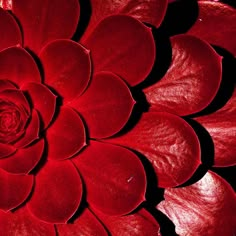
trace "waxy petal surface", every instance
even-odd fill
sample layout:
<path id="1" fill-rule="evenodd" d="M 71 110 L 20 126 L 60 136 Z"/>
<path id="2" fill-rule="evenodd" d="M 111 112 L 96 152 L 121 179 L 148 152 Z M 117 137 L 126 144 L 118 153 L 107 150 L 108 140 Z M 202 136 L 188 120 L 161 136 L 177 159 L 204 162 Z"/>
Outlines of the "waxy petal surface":
<path id="1" fill-rule="evenodd" d="M 236 164 L 236 144 L 235 146 L 236 140 L 236 88 L 233 94 L 229 101 L 226 104 L 226 105 L 219 110 L 211 114 L 195 118 L 210 134 L 214 144 L 214 166 L 222 167 L 231 166 Z"/>
<path id="2" fill-rule="evenodd" d="M 73 215 L 77 209 L 80 203 L 82 195 L 82 183 L 79 174 L 76 169 L 74 165 L 69 161 L 57 162 L 59 161 L 48 161 L 44 166 L 39 172 L 36 179 L 34 191 L 32 196 L 27 205 L 31 213 L 39 219 L 46 222 L 51 223 L 66 223 Z"/>
<path id="3" fill-rule="evenodd" d="M 106 18 L 99 23 L 92 33 L 84 43 L 85 47 L 91 50 L 92 61 L 95 72 L 104 71 L 110 71 L 118 75 L 126 81 L 131 86 L 137 85 L 145 79 L 151 70 L 155 59 L 155 45 L 151 30 L 139 21 L 129 16 L 123 15 L 114 15 Z"/>
<path id="4" fill-rule="evenodd" d="M 1 212 L 0 210 L 0 223 L 1 233 L 0 235 L 9 236 L 17 235 L 26 236 L 54 236 L 56 235 L 55 230 L 53 225 L 49 224 L 39 221 L 32 216 L 28 211 L 26 207 L 21 207 L 17 210 L 13 212 L 15 213 L 9 212 Z"/>
<path id="5" fill-rule="evenodd" d="M 76 109 L 83 117 L 88 128 L 89 133 L 90 137 L 97 138 L 103 138 L 108 137 L 120 131 L 127 122 L 129 118 L 133 108 L 134 102 L 130 91 L 126 84 L 119 77 L 112 73 L 106 72 L 100 72 L 93 77 L 91 82 L 89 86 L 83 95 L 74 101 L 70 105 Z"/>
<path id="6" fill-rule="evenodd" d="M 85 129 L 82 121 L 79 115 L 71 108 L 62 106 L 56 119 L 52 125 L 48 129 L 46 135 L 47 140 L 48 144 L 48 159 L 61 160 L 66 159 L 71 157 L 81 150 L 86 144 L 86 138 Z"/>
<path id="7" fill-rule="evenodd" d="M 62 97 L 65 102 L 69 101 L 80 95 L 84 91 L 88 84 L 90 77 L 91 69 L 91 65 L 89 51 L 77 43 L 69 40 L 56 40 L 46 45 L 41 52 L 39 56 L 43 65 L 44 71 L 44 82 L 51 87 Z"/>
<path id="8" fill-rule="evenodd" d="M 235 213 L 236 209 L 236 197 L 234 192 L 230 185 L 226 181 L 216 174 L 212 172 L 207 172 L 204 177 L 194 184 L 186 187 L 166 189 L 164 195 L 165 200 L 157 205 L 157 209 L 161 211 L 171 219 L 175 225 L 175 230 L 178 235 L 193 235 L 200 236 L 204 235 L 225 236 L 232 236 L 236 231 L 236 217 Z"/>
<path id="9" fill-rule="evenodd" d="M 8 211 L 15 208 L 24 202 L 29 195 L 31 191 L 33 184 L 33 176 L 27 175 L 19 175 L 11 174 L 1 169 L 0 170 L 0 193 L 1 191 L 0 200 L 0 209 L 4 211 Z"/>
<path id="10" fill-rule="evenodd" d="M 5 90 L 12 89 L 16 89 L 15 85 L 14 85 L 8 80 L 2 80 L 4 79 L 0 80 L 0 92 L 4 91 Z"/>
<path id="11" fill-rule="evenodd" d="M 148 102 L 151 106 L 151 110 L 162 111 L 167 111 L 182 116 L 191 114 L 200 111 L 208 105 L 214 98 L 219 88 L 222 74 L 221 59 L 219 55 L 205 42 L 195 37 L 186 35 L 178 35 L 171 38 L 172 54 L 172 62 L 166 74 L 160 81 L 144 90 Z"/>
<path id="12" fill-rule="evenodd" d="M 0 159 L 8 156 L 12 154 L 16 151 L 16 148 L 14 146 L 6 144 L 0 143 Z"/>
<path id="13" fill-rule="evenodd" d="M 42 138 L 41 140 L 34 144 L 26 148 L 24 148 L 17 150 L 14 154 L 7 158 L 1 159 L 0 162 L 0 168 L 1 168 L 8 172 L 15 174 L 28 174 L 37 164 L 40 160 L 42 156 L 44 149 L 44 141 Z"/>
<path id="14" fill-rule="evenodd" d="M 236 56 L 236 10 L 228 5 L 220 2 L 214 1 L 198 1 L 199 9 L 198 18 L 195 23 L 188 32 L 188 34 L 194 35 L 200 38 L 205 40 L 214 45 L 224 48 L 230 52 L 235 56 Z"/>
<path id="15" fill-rule="evenodd" d="M 15 20 L 9 13 L 1 8 L 0 7 L 0 27 L 2 32 L 4 32 L 0 38 L 0 51 L 4 49 L 12 46 L 19 45 L 22 43 L 22 38 L 20 29 Z"/>
<path id="16" fill-rule="evenodd" d="M 108 234 L 103 226 L 90 210 L 86 208 L 73 223 L 57 225 L 57 231 L 59 235 L 68 236 L 74 235 L 93 236 L 107 236 Z"/>
<path id="17" fill-rule="evenodd" d="M 40 74 L 37 66 L 34 60 L 28 52 L 22 48 L 18 47 L 10 47 L 0 52 L 0 78 L 9 80 L 14 83 L 18 86 L 21 87 L 24 83 L 29 82 L 40 82 L 41 80 Z"/>
<path id="18" fill-rule="evenodd" d="M 136 155 L 127 149 L 110 144 L 91 141 L 89 146 L 82 152 L 78 156 L 73 159 L 73 161 L 79 170 L 84 181 L 85 182 L 87 198 L 88 203 L 93 207 L 104 213 L 112 215 L 119 215 L 126 214 L 134 210 L 138 205 L 144 201 L 144 196 L 146 189 L 146 178 L 144 169 L 141 162 Z"/>
<path id="19" fill-rule="evenodd" d="M 131 130 L 124 134 L 110 139 L 107 141 L 128 147 L 137 151 L 144 155 L 151 163 L 157 176 L 158 187 L 173 187 L 182 184 L 191 177 L 196 170 L 200 163 L 200 148 L 198 139 L 195 133 L 188 123 L 178 116 L 169 113 L 161 112 L 147 112 L 149 113 L 144 113 L 139 121 Z"/>
<path id="20" fill-rule="evenodd" d="M 60 5 L 57 0 L 13 0 L 12 11 L 19 21 L 23 30 L 24 40 L 24 47 L 28 48 L 32 51 L 37 54 L 43 46 L 48 42 L 55 39 L 71 38 L 75 32 L 78 22 L 80 10 L 79 2 L 76 0 L 60 0 Z"/>

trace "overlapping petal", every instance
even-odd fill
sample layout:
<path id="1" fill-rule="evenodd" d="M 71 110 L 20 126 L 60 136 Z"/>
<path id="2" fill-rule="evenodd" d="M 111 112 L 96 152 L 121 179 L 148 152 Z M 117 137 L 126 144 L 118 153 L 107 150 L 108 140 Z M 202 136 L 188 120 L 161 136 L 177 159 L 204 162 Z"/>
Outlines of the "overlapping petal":
<path id="1" fill-rule="evenodd" d="M 12 89 L 16 89 L 16 86 L 12 84 L 9 80 L 5 80 L 1 79 L 0 82 L 0 92 L 1 92 L 5 90 Z"/>
<path id="2" fill-rule="evenodd" d="M 14 146 L 7 144 L 0 143 L 0 159 L 8 156 L 12 154 L 16 151 L 16 148 Z"/>

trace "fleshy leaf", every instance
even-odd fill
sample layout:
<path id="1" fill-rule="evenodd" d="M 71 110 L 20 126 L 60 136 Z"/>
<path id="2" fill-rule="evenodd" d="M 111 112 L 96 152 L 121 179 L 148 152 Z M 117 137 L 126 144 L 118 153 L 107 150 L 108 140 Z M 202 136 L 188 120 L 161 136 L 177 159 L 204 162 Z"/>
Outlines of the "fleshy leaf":
<path id="1" fill-rule="evenodd" d="M 42 156 L 44 149 L 44 141 L 42 138 L 41 140 L 34 144 L 26 148 L 24 148 L 17 150 L 14 154 L 7 158 L 5 158 L 0 160 L 0 168 L 4 169 L 5 171 L 16 174 L 28 174 L 37 164 L 40 160 Z"/>
<path id="2" fill-rule="evenodd" d="M 114 15 L 106 18 L 99 23 L 92 33 L 84 43 L 85 47 L 91 50 L 92 61 L 95 72 L 104 71 L 110 71 L 118 75 L 126 81 L 131 86 L 137 85 L 145 79 L 151 70 L 155 59 L 155 45 L 151 30 L 151 29 L 132 17 L 124 15 Z"/>
<path id="3" fill-rule="evenodd" d="M 48 129 L 46 135 L 47 140 L 48 144 L 48 158 L 56 160 L 61 160 L 66 159 L 71 157 L 81 150 L 86 144 L 86 138 L 85 129 L 82 121 L 80 117 L 73 109 L 68 107 L 62 106 L 56 119 L 52 125 Z"/>
<path id="4" fill-rule="evenodd" d="M 88 127 L 89 135 L 94 138 L 101 138 L 108 137 L 118 132 L 127 122 L 131 114 L 134 103 L 131 93 L 125 82 L 120 79 L 119 77 L 112 73 L 106 72 L 100 72 L 93 77 L 91 82 L 89 86 L 83 95 L 74 101 L 72 102 L 71 106 L 75 108 L 81 114 L 84 119 L 86 124 Z"/>
<path id="5" fill-rule="evenodd" d="M 0 208 L 4 211 L 8 211 L 15 208 L 24 202 L 29 195 L 31 191 L 33 184 L 33 176 L 29 175 L 19 175 L 11 174 L 1 169 L 0 170 L 0 193 L 1 191 L 0 198 Z"/>
<path id="6" fill-rule="evenodd" d="M 44 166 L 39 172 L 36 179 L 34 191 L 32 196 L 28 203 L 28 208 L 33 215 L 39 219 L 46 222 L 51 223 L 66 223 L 73 215 L 77 209 L 80 203 L 82 195 L 82 183 L 79 174 L 73 164 L 69 161 L 48 161 Z"/>
<path id="7" fill-rule="evenodd" d="M 164 195 L 165 200 L 158 204 L 157 208 L 169 217 L 175 225 L 175 230 L 178 235 L 194 235 L 199 236 L 203 235 L 226 236 L 232 236 L 236 231 L 236 197 L 234 192 L 230 185 L 223 179 L 219 176 L 212 172 L 207 172 L 204 177 L 194 184 L 186 187 L 166 189 Z"/>
<path id="8" fill-rule="evenodd" d="M 40 74 L 37 66 L 34 60 L 28 52 L 22 48 L 18 47 L 10 47 L 0 52 L 0 78 L 9 80 L 19 86 L 19 87 L 23 85 L 24 83 L 29 82 L 40 82 L 41 80 Z"/>
<path id="9" fill-rule="evenodd" d="M 57 0 L 13 0 L 13 4 L 12 11 L 19 21 L 23 30 L 24 40 L 24 47 L 28 48 L 32 51 L 37 54 L 43 46 L 48 42 L 57 39 L 67 38 L 71 38 L 75 32 L 78 22 L 80 10 L 79 2 L 76 0 L 60 0 L 59 4 Z"/>
<path id="10" fill-rule="evenodd" d="M 79 170 L 85 183 L 88 203 L 93 207 L 104 213 L 114 215 L 119 215 L 126 214 L 134 210 L 138 205 L 144 201 L 144 196 L 146 189 L 146 178 L 144 169 L 141 162 L 135 154 L 124 148 L 110 144 L 91 141 L 90 145 L 82 152 L 77 157 L 73 158 L 73 161 Z"/>
<path id="11" fill-rule="evenodd" d="M 22 44 L 22 38 L 20 29 L 15 20 L 8 12 L 4 10 L 0 7 L 0 27 L 2 32 L 4 32 L 5 33 L 1 35 L 0 40 L 0 51 L 4 49 L 9 47 L 18 45 Z M 0 1 L 0 5 L 1 7 L 1 3 Z"/>
<path id="12" fill-rule="evenodd" d="M 200 38 L 205 40 L 214 45 L 224 48 L 230 52 L 236 57 L 236 12 L 234 8 L 220 2 L 214 1 L 198 1 L 199 9 L 198 18 L 195 23 L 192 27 L 188 32 L 188 34 L 194 35 Z"/>
<path id="13" fill-rule="evenodd" d="M 44 82 L 51 87 L 62 97 L 64 101 L 69 101 L 80 95 L 84 91 L 88 84 L 90 77 L 91 69 L 91 65 L 89 51 L 77 43 L 69 40 L 58 40 L 51 42 L 45 46 L 39 55 L 43 65 L 45 78 Z"/>
<path id="14" fill-rule="evenodd" d="M 0 222 L 1 234 L 5 236 L 21 235 L 22 236 L 54 236 L 56 235 L 55 230 L 53 225 L 44 223 L 45 222 L 41 222 L 36 219 L 31 215 L 29 213 L 26 207 L 20 207 L 19 209 L 13 212 L 1 212 L 0 210 Z"/>
<path id="15" fill-rule="evenodd" d="M 59 235 L 68 236 L 74 235 L 93 236 L 106 236 L 108 235 L 104 227 L 103 226 L 90 210 L 86 208 L 73 223 L 63 224 L 57 225 L 57 230 L 59 234 Z"/>
<path id="16" fill-rule="evenodd" d="M 124 134 L 110 139 L 107 141 L 128 147 L 137 151 L 144 155 L 151 163 L 156 173 L 158 185 L 160 187 L 173 187 L 182 184 L 190 178 L 196 170 L 200 163 L 200 148 L 198 139 L 195 133 L 188 123 L 178 116 L 169 113 L 161 112 L 147 112 L 149 113 L 144 113 L 139 121 L 131 130 Z"/>
<path id="17" fill-rule="evenodd" d="M 182 116 L 191 114 L 200 111 L 208 105 L 214 98 L 219 88 L 222 74 L 221 59 L 219 55 L 205 42 L 195 37 L 186 35 L 178 35 L 171 38 L 172 54 L 172 62 L 166 74 L 160 81 L 144 90 L 147 100 L 151 106 L 151 109 L 157 111 L 167 111 Z"/>
<path id="18" fill-rule="evenodd" d="M 0 159 L 8 156 L 12 154 L 16 151 L 16 148 L 14 146 L 7 144 L 0 143 Z"/>

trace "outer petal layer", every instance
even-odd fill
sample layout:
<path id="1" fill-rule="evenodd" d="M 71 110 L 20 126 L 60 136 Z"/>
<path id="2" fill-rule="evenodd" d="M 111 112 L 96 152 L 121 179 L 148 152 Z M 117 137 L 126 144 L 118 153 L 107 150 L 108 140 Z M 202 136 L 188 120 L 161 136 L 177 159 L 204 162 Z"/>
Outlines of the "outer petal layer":
<path id="1" fill-rule="evenodd" d="M 104 213 L 114 215 L 120 215 L 128 213 L 132 211 L 144 200 L 144 196 L 146 189 L 146 176 L 141 162 L 136 155 L 127 149 L 109 144 L 92 141 L 88 147 L 73 160 L 80 172 L 85 182 L 88 202 L 93 207 Z"/>
<path id="2" fill-rule="evenodd" d="M 156 208 L 164 213 L 174 222 L 176 229 L 176 233 L 181 236 L 188 235 L 203 236 L 201 235 L 228 236 L 232 236 L 236 231 L 236 197 L 234 192 L 230 185 L 223 179 L 214 173 L 209 171 L 201 180 L 194 184 L 186 187 L 165 189 L 164 199 Z"/>
<path id="3" fill-rule="evenodd" d="M 16 148 L 14 146 L 6 144 L 0 143 L 0 159 L 8 156 L 12 154 L 16 151 Z"/>
<path id="4" fill-rule="evenodd" d="M 41 220 L 51 223 L 66 223 L 76 211 L 80 203 L 82 194 L 82 183 L 79 175 L 76 169 L 73 164 L 69 161 L 58 162 L 56 161 L 49 161 L 40 171 L 37 175 L 33 195 L 28 204 L 28 208 L 32 214 Z"/>
<path id="5" fill-rule="evenodd" d="M 93 32 L 84 43 L 85 46 L 91 50 L 92 60 L 95 72 L 104 71 L 104 70 L 113 72 L 123 78 L 129 85 L 133 86 L 138 84 L 146 78 L 152 68 L 155 57 L 155 45 L 151 30 L 139 21 L 129 16 L 121 15 L 113 15 L 102 20 L 97 26 Z"/>
<path id="6" fill-rule="evenodd" d="M 178 35 L 171 38 L 172 52 L 172 62 L 167 72 L 162 80 L 144 90 L 147 99 L 150 105 L 152 110 L 160 110 L 169 111 L 178 115 L 187 115 L 198 112 L 207 106 L 215 96 L 218 90 L 221 80 L 222 73 L 221 60 L 220 56 L 207 44 L 201 40 L 192 36 L 184 35 Z"/>
<path id="7" fill-rule="evenodd" d="M 200 148 L 198 139 L 192 128 L 182 119 L 170 113 L 158 112 L 147 112 L 149 113 L 144 113 L 138 123 L 129 131 L 123 135 L 109 139 L 109 142 L 116 143 L 136 150 L 145 156 L 152 164 L 157 176 L 158 187 L 173 187 L 181 184 L 188 180 L 196 170 L 200 163 Z"/>

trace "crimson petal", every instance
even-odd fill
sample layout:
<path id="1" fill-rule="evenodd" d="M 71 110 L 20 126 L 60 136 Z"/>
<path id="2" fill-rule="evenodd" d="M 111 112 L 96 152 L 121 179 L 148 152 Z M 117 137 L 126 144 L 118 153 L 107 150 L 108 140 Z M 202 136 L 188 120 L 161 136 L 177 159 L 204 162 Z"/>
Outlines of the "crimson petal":
<path id="1" fill-rule="evenodd" d="M 22 38 L 20 29 L 15 20 L 9 13 L 1 8 L 0 9 L 0 27 L 2 32 L 4 32 L 0 38 L 0 51 L 6 48 L 13 46 L 22 44 Z M 1 7 L 1 3 L 0 5 Z"/>
<path id="2" fill-rule="evenodd" d="M 4 91 L 5 90 L 12 89 L 16 89 L 16 88 L 10 81 L 6 80 L 0 80 L 0 92 Z"/>
<path id="3" fill-rule="evenodd" d="M 27 175 L 19 175 L 11 174 L 5 171 L 0 169 L 0 193 L 1 191 L 0 198 L 0 208 L 4 211 L 8 211 L 15 208 L 21 204 L 26 200 L 30 193 L 33 186 L 33 176 Z"/>
<path id="4" fill-rule="evenodd" d="M 0 7 L 4 9 L 5 10 L 11 10 L 12 8 L 12 0 L 1 0 L 0 3 Z"/>
<path id="5" fill-rule="evenodd" d="M 14 146 L 6 144 L 0 143 L 0 159 L 8 156 L 12 154 L 16 151 L 16 148 Z"/>
<path id="6" fill-rule="evenodd" d="M 104 71 L 111 71 L 123 78 L 129 85 L 133 86 L 138 84 L 146 78 L 152 68 L 155 58 L 155 45 L 151 30 L 151 29 L 132 17 L 124 15 L 114 15 L 106 18 L 99 23 L 92 33 L 84 43 L 85 46 L 91 50 L 92 60 L 95 72 Z"/>
<path id="7" fill-rule="evenodd" d="M 39 56 L 42 62 L 44 70 L 45 81 L 44 82 L 51 87 L 61 95 L 65 101 L 69 101 L 78 96 L 84 91 L 88 84 L 90 77 L 91 69 L 91 65 L 89 51 L 77 43 L 69 40 L 57 40 L 52 42 L 51 42 L 44 47 Z"/>
<path id="8" fill-rule="evenodd" d="M 207 106 L 213 99 L 218 91 L 221 80 L 222 73 L 221 60 L 220 56 L 207 44 L 201 40 L 192 36 L 184 35 L 178 35 L 171 38 L 172 52 L 172 62 L 170 67 L 162 80 L 144 90 L 147 100 L 151 106 L 152 110 L 162 111 L 169 111 L 172 113 L 183 116 L 198 112 Z"/>
<path id="9" fill-rule="evenodd" d="M 229 6 L 229 5 L 214 1 L 198 1 L 199 9 L 198 18 L 192 28 L 188 32 L 188 34 L 194 35 L 207 41 L 212 44 L 222 47 L 226 49 L 236 56 L 236 12 L 234 8 Z"/>
<path id="10" fill-rule="evenodd" d="M 200 124 L 204 126 L 211 136 L 213 140 L 215 153 L 214 158 L 214 166 L 222 167 L 231 166 L 236 164 L 236 147 L 235 143 L 236 139 L 236 88 L 230 100 L 226 104 L 226 105 L 219 110 L 211 114 L 195 118 Z"/>
<path id="11" fill-rule="evenodd" d="M 157 208 L 169 217 L 175 225 L 176 233 L 179 235 L 197 235 L 232 236 L 236 231 L 236 197 L 234 192 L 230 185 L 223 179 L 219 176 L 212 172 L 208 172 L 201 180 L 194 184 L 186 187 L 166 189 L 164 195 L 165 200 L 160 203 Z"/>
<path id="12" fill-rule="evenodd" d="M 8 158 L 1 159 L 0 162 L 0 168 L 1 168 L 8 172 L 16 174 L 28 174 L 37 164 L 40 160 L 42 156 L 44 149 L 44 141 L 42 138 L 41 140 L 34 144 L 26 148 L 20 149 Z"/>
<path id="13" fill-rule="evenodd" d="M 182 184 L 191 177 L 196 170 L 200 163 L 200 147 L 198 139 L 195 133 L 188 123 L 179 117 L 169 113 L 161 112 L 147 112 L 149 113 L 144 113 L 138 123 L 129 131 L 123 135 L 109 139 L 108 142 L 116 143 L 136 150 L 148 158 L 152 165 L 156 173 L 159 187 L 173 187 Z"/>
<path id="14" fill-rule="evenodd" d="M 91 141 L 90 145 L 81 153 L 77 157 L 73 158 L 73 161 L 79 170 L 85 182 L 88 203 L 93 207 L 104 213 L 114 215 L 119 215 L 126 214 L 134 210 L 138 205 L 144 201 L 144 196 L 146 189 L 146 178 L 144 169 L 141 162 L 136 155 L 127 149 L 117 146 L 105 143 L 95 142 L 97 141 Z"/>
<path id="15" fill-rule="evenodd" d="M 73 215 L 77 209 L 80 203 L 82 195 L 82 183 L 79 174 L 76 169 L 74 165 L 69 161 L 49 161 L 44 166 L 39 172 L 36 179 L 34 191 L 32 197 L 28 203 L 28 208 L 32 214 L 41 220 L 50 223 L 66 223 Z"/>
<path id="16" fill-rule="evenodd" d="M 44 128 L 48 126 L 52 119 L 54 115 L 56 107 L 56 96 L 49 89 L 49 88 L 42 84 L 36 83 L 27 83 L 21 88 L 26 92 L 27 92 L 30 97 L 33 107 L 39 112 L 43 122 Z"/>
<path id="17" fill-rule="evenodd" d="M 78 0 L 60 0 L 60 5 L 57 0 L 13 0 L 13 5 L 12 10 L 15 15 L 21 24 L 23 30 L 24 40 L 24 47 L 28 48 L 37 54 L 43 46 L 48 42 L 55 39 L 71 38 L 75 32 L 78 23 L 80 7 Z"/>
<path id="18" fill-rule="evenodd" d="M 107 236 L 108 234 L 103 226 L 90 210 L 86 208 L 73 223 L 69 224 L 65 224 L 57 225 L 57 230 L 59 234 L 59 235 L 68 236 L 76 235 L 91 236 Z"/>
<path id="19" fill-rule="evenodd" d="M 82 121 L 79 115 L 71 108 L 62 106 L 58 115 L 58 116 L 52 125 L 47 130 L 46 136 L 48 143 L 48 156 L 50 159 L 61 160 L 66 159 L 71 157 L 82 149 L 86 144 L 86 140 L 85 129 Z"/>
<path id="20" fill-rule="evenodd" d="M 50 236 L 54 236 L 56 235 L 55 230 L 53 225 L 44 223 L 37 220 L 29 214 L 26 207 L 22 207 L 12 213 L 13 212 L 0 212 L 0 222 L 1 234 L 5 236 L 21 235 L 22 236 L 43 236 L 41 235 Z"/>
<path id="21" fill-rule="evenodd" d="M 125 83 L 119 77 L 112 73 L 106 72 L 100 72 L 94 76 L 88 88 L 82 96 L 72 102 L 70 105 L 80 112 L 84 119 L 88 127 L 89 133 L 91 137 L 96 138 L 103 138 L 108 137 L 120 131 L 127 122 L 131 114 L 134 103 L 132 96 L 129 89 Z"/>
<path id="22" fill-rule="evenodd" d="M 0 52 L 0 78 L 9 80 L 19 86 L 21 86 L 25 83 L 28 82 L 40 82 L 41 80 L 39 71 L 37 66 L 34 60 L 28 52 L 22 48 L 18 47 L 10 47 Z"/>

